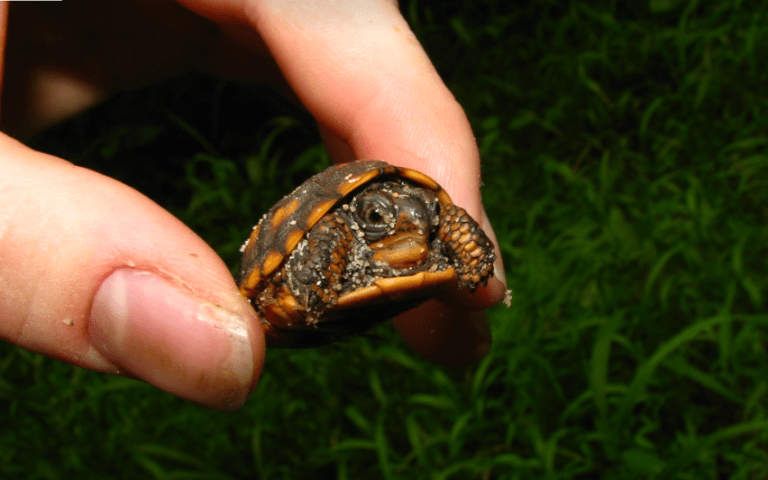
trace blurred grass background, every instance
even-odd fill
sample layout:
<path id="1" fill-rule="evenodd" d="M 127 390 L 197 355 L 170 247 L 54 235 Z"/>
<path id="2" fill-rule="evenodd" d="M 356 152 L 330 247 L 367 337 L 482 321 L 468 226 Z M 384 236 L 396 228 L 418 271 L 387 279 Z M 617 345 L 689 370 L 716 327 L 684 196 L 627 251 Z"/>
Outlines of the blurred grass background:
<path id="1" fill-rule="evenodd" d="M 0 470 L 1 478 L 308 479 L 689 479 L 768 479 L 768 316 L 766 312 L 768 233 L 768 4 L 757 1 L 705 2 L 691 0 L 430 2 L 402 1 L 403 11 L 472 121 L 483 156 L 484 198 L 505 258 L 513 306 L 492 308 L 493 349 L 483 361 L 469 368 L 446 369 L 425 362 L 408 350 L 387 325 L 376 330 L 379 337 L 308 351 L 270 351 L 262 381 L 245 407 L 235 414 L 211 412 L 130 380 L 89 372 L 3 345 L 0 366 Z M 235 267 L 239 246 L 260 214 L 289 189 L 328 163 L 310 116 L 265 92 L 193 74 L 114 98 L 109 103 L 34 138 L 33 145 L 118 178 L 145 193 L 186 222 Z"/>

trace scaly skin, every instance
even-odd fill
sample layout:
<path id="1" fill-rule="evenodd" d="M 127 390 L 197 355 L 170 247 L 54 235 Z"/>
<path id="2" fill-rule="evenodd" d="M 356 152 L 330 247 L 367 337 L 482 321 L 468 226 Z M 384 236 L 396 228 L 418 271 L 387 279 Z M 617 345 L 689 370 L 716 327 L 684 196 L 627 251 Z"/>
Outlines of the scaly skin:
<path id="1" fill-rule="evenodd" d="M 306 323 L 316 323 L 321 316 L 324 310 L 336 304 L 338 297 L 338 291 L 336 286 L 340 286 L 348 258 L 348 249 L 354 240 L 353 235 L 346 219 L 336 212 L 321 219 L 308 235 L 306 247 L 288 262 L 293 273 L 294 281 L 291 286 L 299 291 L 306 307 L 307 316 Z"/>
<path id="2" fill-rule="evenodd" d="M 478 286 L 486 284 L 488 280 L 493 274 L 493 264 L 495 257 L 493 246 L 490 240 L 478 224 L 464 209 L 453 204 L 441 205 L 440 228 L 439 234 L 447 254 L 452 260 L 457 271 L 458 283 L 459 288 L 468 288 L 474 291 Z"/>

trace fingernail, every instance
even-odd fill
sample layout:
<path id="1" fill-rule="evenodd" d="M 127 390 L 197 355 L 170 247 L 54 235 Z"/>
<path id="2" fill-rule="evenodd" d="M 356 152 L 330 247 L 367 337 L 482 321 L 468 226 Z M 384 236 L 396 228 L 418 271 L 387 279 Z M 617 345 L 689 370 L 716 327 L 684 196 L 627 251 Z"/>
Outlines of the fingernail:
<path id="1" fill-rule="evenodd" d="M 496 250 L 496 258 L 494 262 L 494 276 L 502 282 L 506 289 L 507 283 L 503 261 L 500 252 L 500 247 L 494 230 L 485 210 L 483 208 L 481 220 L 481 225 L 495 246 Z"/>
<path id="2" fill-rule="evenodd" d="M 254 368 L 252 319 L 247 319 L 223 309 L 194 295 L 188 290 L 150 272 L 128 269 L 121 269 L 112 273 L 102 284 L 94 297 L 89 324 L 90 341 L 98 351 L 127 374 L 136 377 L 177 396 L 220 410 L 234 410 L 242 404 L 258 378 L 258 368 Z"/>

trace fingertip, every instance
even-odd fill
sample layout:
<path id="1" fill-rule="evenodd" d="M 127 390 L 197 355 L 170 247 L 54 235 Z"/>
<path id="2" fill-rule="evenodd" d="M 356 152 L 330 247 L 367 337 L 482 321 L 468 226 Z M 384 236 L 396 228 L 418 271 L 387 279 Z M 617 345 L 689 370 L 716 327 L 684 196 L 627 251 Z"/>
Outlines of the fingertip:
<path id="1" fill-rule="evenodd" d="M 487 318 L 484 312 L 470 312 L 455 309 L 433 300 L 403 314 L 393 320 L 393 324 L 409 346 L 427 360 L 447 366 L 460 366 L 472 364 L 483 358 L 490 350 L 492 339 Z"/>
<path id="2" fill-rule="evenodd" d="M 494 263 L 494 277 L 500 281 L 501 281 L 505 289 L 507 284 L 504 264 L 501 253 L 500 245 L 494 229 L 485 209 L 483 208 L 481 212 L 480 222 L 479 222 L 483 230 L 489 238 L 494 246 L 496 257 Z"/>
<path id="3" fill-rule="evenodd" d="M 120 369 L 120 373 L 141 379 L 167 392 L 214 409 L 227 411 L 239 408 L 253 389 L 260 375 L 264 354 L 264 339 L 253 313 L 249 316 L 229 311 L 197 297 L 182 287 L 150 272 L 128 269 L 118 269 L 104 280 L 94 297 L 89 320 L 88 334 L 94 347 L 106 360 Z"/>

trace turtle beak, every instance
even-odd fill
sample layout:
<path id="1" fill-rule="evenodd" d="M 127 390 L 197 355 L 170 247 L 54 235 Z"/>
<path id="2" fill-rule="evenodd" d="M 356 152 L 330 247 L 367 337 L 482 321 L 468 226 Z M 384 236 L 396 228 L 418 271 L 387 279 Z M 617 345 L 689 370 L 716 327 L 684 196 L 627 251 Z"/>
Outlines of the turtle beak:
<path id="1" fill-rule="evenodd" d="M 371 247 L 375 252 L 373 256 L 374 260 L 385 263 L 395 269 L 406 269 L 421 266 L 428 258 L 429 251 L 425 237 L 416 235 L 411 235 L 402 234 L 389 237 L 381 241 L 376 242 Z"/>
<path id="2" fill-rule="evenodd" d="M 408 209 L 401 209 L 395 229 L 395 233 L 369 245 L 374 252 L 373 259 L 387 264 L 393 269 L 408 269 L 418 267 L 424 264 L 429 256 L 429 247 L 428 242 L 429 232 L 428 221 L 419 215 L 411 215 Z"/>

